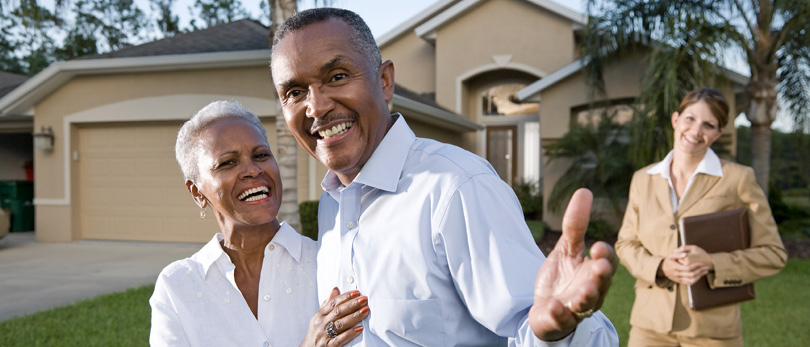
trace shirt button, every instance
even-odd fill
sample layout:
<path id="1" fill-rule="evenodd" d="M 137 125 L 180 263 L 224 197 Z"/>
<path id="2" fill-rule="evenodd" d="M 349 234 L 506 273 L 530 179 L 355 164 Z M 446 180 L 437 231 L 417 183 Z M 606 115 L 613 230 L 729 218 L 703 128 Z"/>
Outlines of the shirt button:
<path id="1" fill-rule="evenodd" d="M 671 224 L 670 227 L 671 230 L 675 230 L 676 229 L 676 225 L 675 224 Z"/>
<path id="2" fill-rule="evenodd" d="M 275 247 L 274 246 L 273 244 L 270 244 L 268 247 L 270 251 L 273 251 Z"/>
<path id="3" fill-rule="evenodd" d="M 224 302 L 225 304 L 229 304 L 230 302 L 230 300 L 229 299 L 225 299 Z"/>
<path id="4" fill-rule="evenodd" d="M 198 292 L 197 295 L 198 298 L 202 298 L 203 294 L 202 292 Z"/>
<path id="5" fill-rule="evenodd" d="M 287 294 L 293 293 L 292 292 L 291 288 L 287 288 L 286 291 Z"/>
<path id="6" fill-rule="evenodd" d="M 270 299 L 270 295 L 268 295 L 270 294 L 266 295 L 263 297 L 264 301 L 269 301 Z"/>
<path id="7" fill-rule="evenodd" d="M 352 222 L 350 221 L 346 223 L 346 227 L 350 229 L 354 228 L 355 226 L 356 225 Z"/>
<path id="8" fill-rule="evenodd" d="M 266 341 L 263 343 L 263 347 L 269 347 L 269 345 L 270 345 L 268 341 Z"/>
<path id="9" fill-rule="evenodd" d="M 353 283 L 354 281 L 354 280 L 353 276 L 347 276 L 346 281 L 349 283 Z"/>

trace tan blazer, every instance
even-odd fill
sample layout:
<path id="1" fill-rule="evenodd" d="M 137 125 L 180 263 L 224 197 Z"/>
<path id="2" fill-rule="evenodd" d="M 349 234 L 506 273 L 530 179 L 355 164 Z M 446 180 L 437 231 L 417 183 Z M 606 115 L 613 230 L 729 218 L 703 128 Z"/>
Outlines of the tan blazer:
<path id="1" fill-rule="evenodd" d="M 637 280 L 635 284 L 636 295 L 630 319 L 630 325 L 664 333 L 673 333 L 691 337 L 705 337 L 728 338 L 742 335 L 739 305 L 730 305 L 698 311 L 689 308 L 687 286 L 675 283 L 665 278 L 656 280 L 656 273 L 660 264 L 665 257 L 679 246 L 679 219 L 686 216 L 697 215 L 744 207 L 748 207 L 751 231 L 751 248 L 734 252 L 712 254 L 715 270 L 706 276 L 713 287 L 737 286 L 749 283 L 775 274 L 784 267 L 787 255 L 762 189 L 757 185 L 752 168 L 721 160 L 724 177 L 698 174 L 681 200 L 677 213 L 673 214 L 668 181 L 660 175 L 653 175 L 646 173 L 654 164 L 637 171 L 632 178 L 628 204 L 615 248 L 621 262 Z"/>

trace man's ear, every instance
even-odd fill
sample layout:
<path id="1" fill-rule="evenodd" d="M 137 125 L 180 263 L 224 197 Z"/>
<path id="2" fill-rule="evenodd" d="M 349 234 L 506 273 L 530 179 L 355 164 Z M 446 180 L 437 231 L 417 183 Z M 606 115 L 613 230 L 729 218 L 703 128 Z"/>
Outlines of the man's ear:
<path id="1" fill-rule="evenodd" d="M 395 74 L 394 65 L 391 60 L 387 60 L 380 65 L 379 73 L 381 85 L 384 93 L 386 102 L 391 102 L 389 101 L 393 98 L 395 86 L 394 88 L 395 81 L 394 78 Z"/>
<path id="2" fill-rule="evenodd" d="M 190 180 L 185 180 L 185 184 L 189 192 L 197 205 L 201 208 L 205 208 L 207 205 L 207 200 L 204 195 L 200 192 L 198 187 L 194 182 Z"/>

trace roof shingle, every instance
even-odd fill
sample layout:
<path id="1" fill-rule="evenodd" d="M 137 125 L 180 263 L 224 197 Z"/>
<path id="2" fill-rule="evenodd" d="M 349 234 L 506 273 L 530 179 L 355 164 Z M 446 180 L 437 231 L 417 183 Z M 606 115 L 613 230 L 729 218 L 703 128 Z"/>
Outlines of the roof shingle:
<path id="1" fill-rule="evenodd" d="M 268 35 L 270 30 L 260 23 L 249 19 L 241 20 L 187 33 L 178 34 L 174 36 L 134 46 L 126 47 L 119 50 L 102 54 L 80 57 L 75 59 L 97 59 L 169 55 L 202 53 L 240 51 L 269 49 Z"/>
<path id="2" fill-rule="evenodd" d="M 0 98 L 1 98 L 26 81 L 30 77 L 23 75 L 0 71 Z"/>

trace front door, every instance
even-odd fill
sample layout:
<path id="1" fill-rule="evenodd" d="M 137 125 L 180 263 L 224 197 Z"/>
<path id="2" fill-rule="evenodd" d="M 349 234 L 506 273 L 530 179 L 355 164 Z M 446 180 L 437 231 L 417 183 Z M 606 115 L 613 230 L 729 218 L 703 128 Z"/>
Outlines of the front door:
<path id="1" fill-rule="evenodd" d="M 487 128 L 487 159 L 502 179 L 511 186 L 516 182 L 517 178 L 516 174 L 517 172 L 517 126 L 491 126 Z"/>

